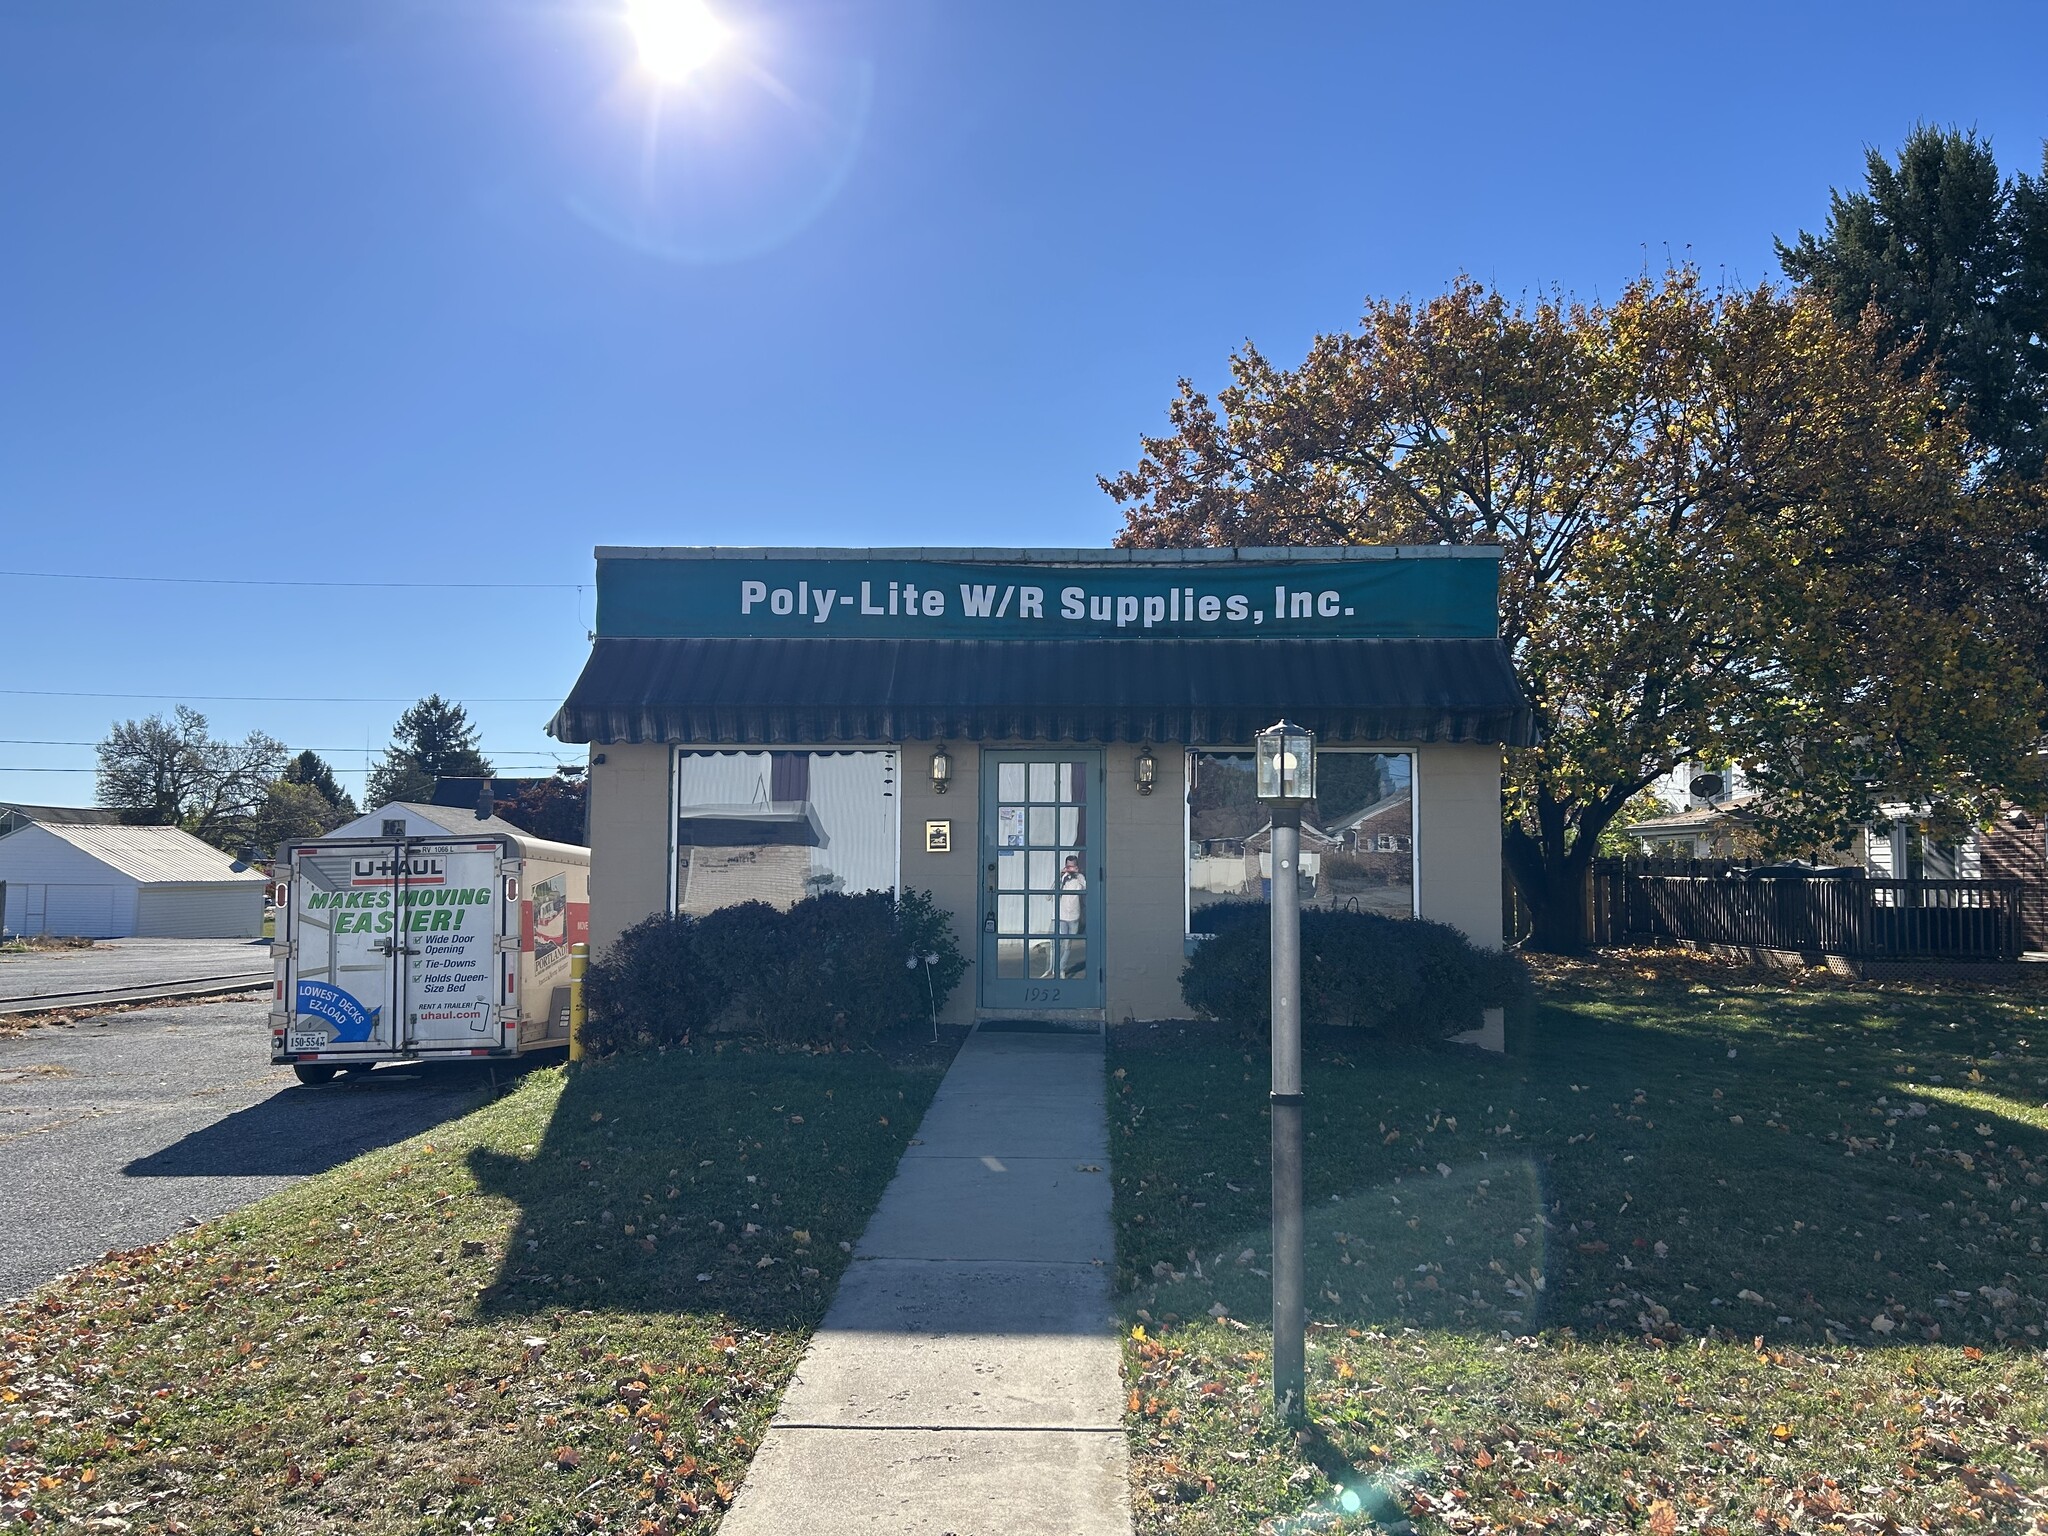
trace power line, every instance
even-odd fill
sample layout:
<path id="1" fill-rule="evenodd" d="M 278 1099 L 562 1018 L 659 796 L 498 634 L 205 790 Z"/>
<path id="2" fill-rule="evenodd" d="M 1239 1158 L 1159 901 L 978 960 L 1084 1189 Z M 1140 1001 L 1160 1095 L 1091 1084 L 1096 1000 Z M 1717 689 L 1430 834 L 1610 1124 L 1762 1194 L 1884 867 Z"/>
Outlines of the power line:
<path id="1" fill-rule="evenodd" d="M 42 739 L 16 739 L 0 738 L 0 745 L 50 745 L 80 747 L 98 747 L 101 743 L 97 741 Z M 486 755 L 517 757 L 539 757 L 554 755 L 550 749 L 509 749 L 478 746 L 477 751 Z M 347 746 L 311 746 L 296 749 L 319 752 L 354 753 L 378 753 L 387 749 L 381 747 Z"/>
<path id="2" fill-rule="evenodd" d="M 180 693 L 96 692 L 72 690 L 0 689 L 0 695 L 65 698 L 133 699 L 168 701 L 294 703 L 417 703 L 418 699 L 408 696 L 327 697 L 309 696 L 235 696 Z M 559 703 L 559 696 L 530 697 L 472 697 L 456 701 L 466 704 Z"/>
<path id="3" fill-rule="evenodd" d="M 94 573 L 0 570 L 0 578 L 155 584 L 250 587 L 282 587 L 320 589 L 458 590 L 479 591 L 540 590 L 583 591 L 590 583 L 489 582 L 485 583 L 360 581 L 123 575 Z"/>

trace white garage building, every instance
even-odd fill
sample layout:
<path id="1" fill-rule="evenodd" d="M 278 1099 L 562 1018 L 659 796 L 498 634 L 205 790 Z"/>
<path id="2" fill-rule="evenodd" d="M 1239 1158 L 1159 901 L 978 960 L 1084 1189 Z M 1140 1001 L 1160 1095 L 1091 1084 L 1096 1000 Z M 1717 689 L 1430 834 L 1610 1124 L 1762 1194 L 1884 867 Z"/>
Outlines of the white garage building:
<path id="1" fill-rule="evenodd" d="M 29 823 L 0 838 L 0 880 L 5 889 L 4 930 L 9 933 L 104 938 L 130 937 L 259 938 L 268 883 L 266 875 L 175 827 Z"/>

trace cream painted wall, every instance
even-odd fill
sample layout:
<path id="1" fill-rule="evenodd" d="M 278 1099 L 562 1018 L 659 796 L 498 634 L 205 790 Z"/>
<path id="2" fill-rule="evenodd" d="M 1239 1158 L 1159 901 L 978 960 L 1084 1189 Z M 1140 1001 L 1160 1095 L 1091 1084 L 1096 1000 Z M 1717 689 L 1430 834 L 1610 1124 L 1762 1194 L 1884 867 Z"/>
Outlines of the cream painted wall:
<path id="1" fill-rule="evenodd" d="M 1107 1017 L 1113 1022 L 1176 1017 L 1184 1013 L 1178 978 L 1184 959 L 1185 756 L 1178 746 L 1156 746 L 1157 786 L 1152 796 L 1139 796 L 1132 776 L 1137 747 L 1121 743 L 1106 748 L 1105 948 Z M 1483 947 L 1500 947 L 1500 750 L 1490 746 L 1389 746 L 1383 750 L 1415 752 L 1421 915 L 1456 926 Z M 664 745 L 600 745 L 592 749 L 606 758 L 591 767 L 591 933 L 594 953 L 603 951 L 626 927 L 667 906 L 670 749 Z M 929 769 L 932 743 L 911 742 L 900 748 L 902 872 L 905 887 L 929 890 L 948 913 L 971 962 L 978 951 L 980 744 L 952 743 L 953 786 L 943 797 L 932 792 Z M 979 980 L 971 967 L 940 1016 L 949 1023 L 973 1020 Z M 942 855 L 925 851 L 925 821 L 951 821 L 952 850 Z"/>
<path id="2" fill-rule="evenodd" d="M 1152 796 L 1140 796 L 1134 783 L 1135 745 L 1106 747 L 1104 962 L 1107 968 L 1106 1015 L 1112 1021 L 1182 1016 L 1178 981 L 1184 949 L 1184 757 L 1178 747 L 1156 748 L 1157 786 Z M 907 888 L 929 889 L 951 916 L 972 966 L 940 1015 L 945 1022 L 971 1023 L 977 1003 L 981 868 L 979 845 L 980 767 L 983 748 L 1041 749 L 1046 743 L 953 743 L 954 784 L 944 797 L 932 793 L 929 768 L 933 743 L 919 742 L 903 746 L 903 881 Z M 951 821 L 952 852 L 932 855 L 925 850 L 926 819 Z"/>
<path id="3" fill-rule="evenodd" d="M 668 867 L 671 748 L 661 744 L 595 744 L 591 747 L 589 829 L 591 850 L 590 889 L 590 942 L 593 955 L 602 954 L 627 927 L 666 909 L 669 897 Z"/>
<path id="4" fill-rule="evenodd" d="M 899 758 L 899 781 L 902 791 L 902 835 L 901 878 L 904 888 L 931 891 L 938 905 L 952 915 L 955 933 L 970 966 L 939 1014 L 942 1022 L 972 1024 L 978 987 L 978 812 L 980 792 L 980 748 L 974 743 L 948 743 L 953 766 L 953 784 L 944 796 L 933 792 L 930 771 L 933 742 L 904 743 Z M 925 850 L 926 820 L 943 820 L 951 823 L 951 852 L 936 855 Z"/>
<path id="5" fill-rule="evenodd" d="M 1106 748 L 1106 802 L 1107 872 L 1104 915 L 1107 973 L 1106 1014 L 1111 1023 L 1185 1017 L 1188 1012 L 1180 994 L 1179 977 L 1185 958 L 1185 752 L 1177 746 L 1154 747 L 1157 786 L 1151 796 L 1139 795 L 1133 778 L 1137 746 L 1117 743 Z"/>
<path id="6" fill-rule="evenodd" d="M 1502 896 L 1501 748 L 1490 745 L 1435 745 L 1416 749 L 1417 868 L 1419 873 L 1421 916 L 1457 927 L 1481 948 L 1498 949 L 1502 946 Z"/>

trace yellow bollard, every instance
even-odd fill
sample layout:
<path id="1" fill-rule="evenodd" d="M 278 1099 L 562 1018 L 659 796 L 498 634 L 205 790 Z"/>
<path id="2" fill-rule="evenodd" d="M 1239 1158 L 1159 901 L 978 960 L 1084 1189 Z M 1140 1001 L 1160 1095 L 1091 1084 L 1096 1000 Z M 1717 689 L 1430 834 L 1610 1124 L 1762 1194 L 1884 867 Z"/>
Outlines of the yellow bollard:
<path id="1" fill-rule="evenodd" d="M 584 982 L 589 952 L 587 944 L 579 942 L 570 945 L 569 1053 L 570 1061 L 581 1061 L 584 1056 L 583 1034 L 585 1021 Z"/>

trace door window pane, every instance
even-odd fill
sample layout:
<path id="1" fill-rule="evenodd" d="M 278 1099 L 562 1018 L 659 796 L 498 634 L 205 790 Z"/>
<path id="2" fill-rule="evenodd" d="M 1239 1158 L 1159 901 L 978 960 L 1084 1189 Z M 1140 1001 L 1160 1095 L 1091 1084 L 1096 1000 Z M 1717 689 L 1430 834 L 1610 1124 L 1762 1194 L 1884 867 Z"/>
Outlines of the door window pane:
<path id="1" fill-rule="evenodd" d="M 1298 888 L 1303 906 L 1368 911 L 1401 918 L 1414 915 L 1414 852 L 1412 840 L 1413 761 L 1410 755 L 1319 748 L 1317 755 L 1318 799 L 1303 808 Z M 1189 929 L 1197 933 L 1214 931 L 1203 910 L 1224 902 L 1263 902 L 1270 898 L 1270 813 L 1256 795 L 1252 754 L 1198 754 L 1190 760 L 1188 872 Z"/>
<path id="2" fill-rule="evenodd" d="M 1025 884 L 1027 855 L 1021 851 L 1006 851 L 998 854 L 998 888 L 1002 890 L 1021 890 Z"/>
<path id="3" fill-rule="evenodd" d="M 1049 979 L 1055 975 L 1055 943 L 1049 939 L 1032 939 L 1030 943 L 1030 976 L 1034 979 Z"/>
<path id="4" fill-rule="evenodd" d="M 1025 813 L 1022 807 L 1002 806 L 998 810 L 997 846 L 1008 848 L 1022 848 L 1025 843 Z"/>
<path id="5" fill-rule="evenodd" d="M 1053 850 L 1032 850 L 1029 855 L 1030 863 L 1030 889 L 1041 891 L 1052 891 L 1056 885 L 1059 859 Z"/>
<path id="6" fill-rule="evenodd" d="M 1019 938 L 1005 938 L 997 940 L 997 971 L 1000 979 L 1025 979 L 1026 971 L 1025 940 Z"/>
<path id="7" fill-rule="evenodd" d="M 1050 803 L 1057 798 L 1055 785 L 1057 764 L 1044 762 L 1029 763 L 1030 800 Z"/>
<path id="8" fill-rule="evenodd" d="M 1060 842 L 1071 845 L 1081 842 L 1084 828 L 1083 811 L 1077 807 L 1064 807 L 1059 810 Z"/>
<path id="9" fill-rule="evenodd" d="M 1005 762 L 998 765 L 998 799 L 1005 801 L 1021 801 L 1025 799 L 1025 764 L 1013 762 Z"/>
<path id="10" fill-rule="evenodd" d="M 1087 941 L 1083 939 L 1066 939 L 1061 942 L 1061 976 L 1065 979 L 1080 979 L 1085 977 L 1087 972 Z"/>
<path id="11" fill-rule="evenodd" d="M 1032 806 L 1029 811 L 1030 841 L 1034 846 L 1052 845 L 1057 841 L 1057 811 L 1051 807 Z"/>
<path id="12" fill-rule="evenodd" d="M 1022 934 L 1025 930 L 1025 897 L 1021 895 L 1000 894 L 997 899 L 998 932 L 1006 934 Z"/>
<path id="13" fill-rule="evenodd" d="M 1058 765 L 1059 797 L 1062 801 L 1076 804 L 1085 802 L 1086 775 L 1084 763 L 1065 762 Z"/>
<path id="14" fill-rule="evenodd" d="M 1049 935 L 1053 933 L 1057 898 L 1051 895 L 1034 895 L 1028 898 L 1030 906 L 1030 932 L 1035 935 Z"/>

